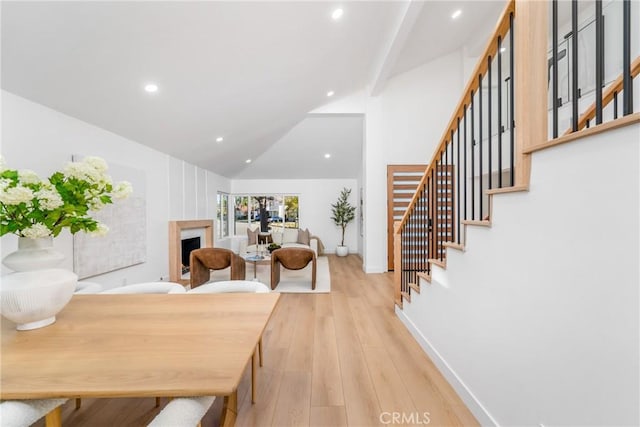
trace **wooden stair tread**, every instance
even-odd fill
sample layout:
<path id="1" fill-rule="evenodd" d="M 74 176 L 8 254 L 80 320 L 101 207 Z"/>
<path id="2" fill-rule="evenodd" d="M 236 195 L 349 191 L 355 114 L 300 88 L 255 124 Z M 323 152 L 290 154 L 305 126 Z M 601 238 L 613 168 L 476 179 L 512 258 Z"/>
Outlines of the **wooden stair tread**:
<path id="1" fill-rule="evenodd" d="M 408 286 L 419 294 L 420 292 L 420 288 L 419 284 L 413 283 L 408 283 Z"/>
<path id="2" fill-rule="evenodd" d="M 445 242 L 444 241 L 443 246 L 446 247 L 462 251 L 464 252 L 465 248 L 463 244 L 460 244 L 452 242 Z"/>
<path id="3" fill-rule="evenodd" d="M 436 265 L 442 268 L 446 268 L 446 259 L 442 260 L 442 261 L 439 259 L 428 259 L 428 262 L 434 265 Z"/>
<path id="4" fill-rule="evenodd" d="M 465 225 L 491 227 L 491 221 L 489 220 L 462 220 L 461 223 Z"/>
<path id="5" fill-rule="evenodd" d="M 499 188 L 491 189 L 485 191 L 485 193 L 489 195 L 500 194 L 516 192 L 527 192 L 529 191 L 529 187 L 525 185 L 521 185 L 519 186 L 515 186 Z"/>
<path id="6" fill-rule="evenodd" d="M 401 295 L 403 299 L 405 299 L 409 302 L 411 302 L 411 296 L 407 293 L 403 291 L 401 291 Z"/>
<path id="7" fill-rule="evenodd" d="M 423 272 L 418 272 L 417 275 L 418 277 L 423 279 L 430 283 L 431 283 L 431 276 L 429 273 Z"/>

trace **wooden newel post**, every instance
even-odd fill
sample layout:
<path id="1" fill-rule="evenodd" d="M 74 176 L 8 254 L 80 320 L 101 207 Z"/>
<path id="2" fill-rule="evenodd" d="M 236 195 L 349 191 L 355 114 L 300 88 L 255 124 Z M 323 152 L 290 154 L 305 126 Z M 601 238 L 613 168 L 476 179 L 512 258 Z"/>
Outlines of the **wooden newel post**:
<path id="1" fill-rule="evenodd" d="M 400 221 L 396 221 L 394 224 L 394 296 L 395 304 L 402 308 L 401 283 L 401 276 L 402 272 L 401 267 L 401 262 L 402 256 L 401 249 L 401 238 Z"/>
<path id="2" fill-rule="evenodd" d="M 539 94 L 547 94 L 547 62 L 548 2 L 535 0 L 516 0 L 515 9 L 515 22 L 514 27 L 515 47 L 515 142 L 516 146 L 515 155 L 515 184 L 521 186 L 529 186 L 531 164 L 530 155 L 523 152 L 527 148 L 547 141 L 547 97 Z"/>

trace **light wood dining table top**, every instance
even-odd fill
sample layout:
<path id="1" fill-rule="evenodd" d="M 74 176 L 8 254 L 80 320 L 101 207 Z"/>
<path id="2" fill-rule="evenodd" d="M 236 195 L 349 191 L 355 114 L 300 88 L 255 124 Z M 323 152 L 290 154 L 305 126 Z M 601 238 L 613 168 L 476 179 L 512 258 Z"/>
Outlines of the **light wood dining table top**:
<path id="1" fill-rule="evenodd" d="M 0 399 L 29 399 L 63 397 L 172 397 L 210 395 L 235 397 L 238 384 L 280 296 L 278 293 L 258 294 L 230 294 L 107 295 L 76 295 L 58 315 L 55 323 L 47 327 L 30 331 L 16 331 L 13 323 L 3 318 L 0 360 Z"/>

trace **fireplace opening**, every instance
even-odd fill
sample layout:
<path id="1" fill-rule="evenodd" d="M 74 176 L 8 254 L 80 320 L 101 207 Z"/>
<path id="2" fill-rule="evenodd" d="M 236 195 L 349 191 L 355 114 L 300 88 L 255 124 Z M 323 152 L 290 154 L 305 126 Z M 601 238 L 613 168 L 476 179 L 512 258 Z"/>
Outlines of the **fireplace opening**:
<path id="1" fill-rule="evenodd" d="M 201 238 L 199 237 L 190 238 L 182 239 L 181 244 L 181 252 L 182 258 L 181 262 L 182 274 L 187 274 L 190 270 L 190 252 L 201 247 Z"/>

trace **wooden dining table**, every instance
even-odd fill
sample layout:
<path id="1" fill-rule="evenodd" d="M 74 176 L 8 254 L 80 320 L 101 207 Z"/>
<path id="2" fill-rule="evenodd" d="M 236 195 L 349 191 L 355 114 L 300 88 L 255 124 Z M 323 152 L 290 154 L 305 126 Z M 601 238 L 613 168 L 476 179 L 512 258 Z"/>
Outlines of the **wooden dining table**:
<path id="1" fill-rule="evenodd" d="M 247 364 L 252 363 L 252 355 L 279 299 L 279 294 L 226 293 L 220 294 L 104 295 L 76 295 L 58 315 L 55 323 L 47 327 L 29 331 L 16 331 L 13 323 L 3 318 L 0 360 L 0 399 L 88 398 L 216 396 L 224 397 L 221 425 L 228 426 L 234 425 L 237 412 L 237 388 Z M 60 411 L 58 407 L 57 414 L 47 417 L 48 425 L 60 424 Z"/>

